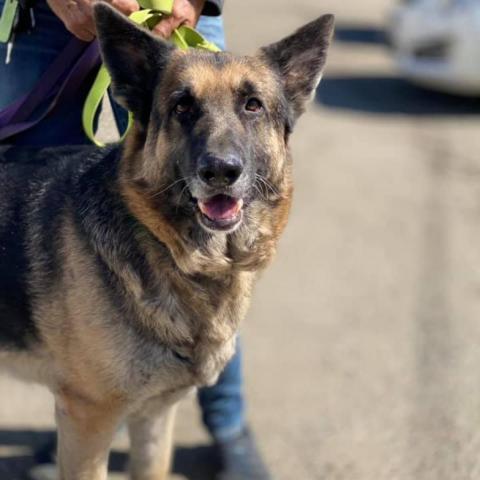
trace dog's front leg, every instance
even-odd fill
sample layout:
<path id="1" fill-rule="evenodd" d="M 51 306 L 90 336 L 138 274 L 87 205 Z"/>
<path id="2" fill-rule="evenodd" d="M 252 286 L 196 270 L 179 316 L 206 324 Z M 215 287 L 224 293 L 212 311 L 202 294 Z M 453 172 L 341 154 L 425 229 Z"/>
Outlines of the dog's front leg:
<path id="1" fill-rule="evenodd" d="M 174 405 L 156 411 L 149 409 L 137 414 L 131 415 L 128 422 L 131 446 L 130 449 L 130 474 L 132 480 L 165 480 L 169 474 L 172 452 L 172 437 L 175 415 L 176 406 Z"/>
<path id="2" fill-rule="evenodd" d="M 58 467 L 60 480 L 107 480 L 108 458 L 110 445 L 123 411 L 116 402 L 107 402 L 100 404 L 78 396 L 61 394 L 56 397 L 56 417 L 58 432 Z"/>

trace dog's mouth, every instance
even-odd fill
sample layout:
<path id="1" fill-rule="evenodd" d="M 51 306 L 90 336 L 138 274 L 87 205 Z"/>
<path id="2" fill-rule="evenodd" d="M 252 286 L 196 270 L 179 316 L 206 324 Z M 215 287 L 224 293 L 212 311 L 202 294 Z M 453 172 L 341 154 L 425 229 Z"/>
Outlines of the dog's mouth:
<path id="1" fill-rule="evenodd" d="M 206 227 L 211 230 L 217 230 L 226 231 L 231 230 L 239 225 L 242 220 L 243 214 L 243 199 L 239 199 L 223 194 L 219 194 L 202 200 L 197 200 L 200 222 Z"/>

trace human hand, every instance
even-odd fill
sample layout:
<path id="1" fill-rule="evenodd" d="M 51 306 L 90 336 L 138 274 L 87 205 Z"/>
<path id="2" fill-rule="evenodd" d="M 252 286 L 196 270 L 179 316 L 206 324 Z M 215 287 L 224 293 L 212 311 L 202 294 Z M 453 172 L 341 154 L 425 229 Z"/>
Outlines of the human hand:
<path id="1" fill-rule="evenodd" d="M 74 35 L 81 40 L 89 42 L 94 39 L 96 35 L 95 26 L 93 16 L 93 0 L 46 0 L 52 10 L 62 21 L 67 29 Z M 136 0 L 107 0 L 112 6 L 124 14 L 129 15 L 135 11 L 139 10 L 139 6 Z"/>
<path id="2" fill-rule="evenodd" d="M 169 38 L 172 34 L 174 30 L 180 26 L 184 25 L 194 28 L 197 23 L 204 6 L 206 0 L 174 0 L 172 14 L 168 16 L 163 17 L 158 24 L 154 27 L 153 32 L 165 38 Z"/>

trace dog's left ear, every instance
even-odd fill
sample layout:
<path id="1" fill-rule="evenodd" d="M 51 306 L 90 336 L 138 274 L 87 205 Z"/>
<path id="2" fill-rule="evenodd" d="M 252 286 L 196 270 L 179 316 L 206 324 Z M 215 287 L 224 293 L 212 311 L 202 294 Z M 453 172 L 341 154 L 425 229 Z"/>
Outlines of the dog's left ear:
<path id="1" fill-rule="evenodd" d="M 95 2 L 94 7 L 94 17 L 103 60 L 112 78 L 112 90 L 115 97 L 120 104 L 132 112 L 137 120 L 145 127 L 148 123 L 155 87 L 159 81 L 163 71 L 174 49 L 173 45 L 155 36 L 145 29 L 138 26 L 105 2 Z"/>
<path id="2" fill-rule="evenodd" d="M 260 54 L 280 75 L 284 84 L 285 92 L 287 99 L 290 103 L 295 119 L 304 112 L 306 103 L 312 98 L 319 83 L 326 60 L 327 52 L 334 31 L 334 15 L 325 15 L 304 26 L 291 35 L 276 43 L 261 49 Z"/>

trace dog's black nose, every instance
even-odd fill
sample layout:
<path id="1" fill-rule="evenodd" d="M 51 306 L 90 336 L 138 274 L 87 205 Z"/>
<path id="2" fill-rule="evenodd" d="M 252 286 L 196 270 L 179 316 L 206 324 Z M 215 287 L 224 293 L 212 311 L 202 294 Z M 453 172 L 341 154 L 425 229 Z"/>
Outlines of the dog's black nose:
<path id="1" fill-rule="evenodd" d="M 243 166 L 241 160 L 234 155 L 229 155 L 222 157 L 208 154 L 201 157 L 198 167 L 197 172 L 200 179 L 208 185 L 212 187 L 224 187 L 233 185 L 241 175 L 243 170 Z"/>

